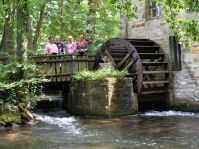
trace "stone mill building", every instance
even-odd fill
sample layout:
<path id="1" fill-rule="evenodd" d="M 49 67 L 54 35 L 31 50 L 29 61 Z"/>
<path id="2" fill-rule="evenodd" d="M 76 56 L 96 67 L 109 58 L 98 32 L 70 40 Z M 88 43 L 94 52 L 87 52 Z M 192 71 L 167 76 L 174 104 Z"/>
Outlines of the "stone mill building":
<path id="1" fill-rule="evenodd" d="M 179 46 L 175 41 L 174 34 L 165 21 L 163 17 L 163 12 L 161 7 L 154 3 L 149 0 L 143 1 L 135 1 L 138 8 L 138 19 L 131 21 L 126 21 L 122 26 L 122 36 L 124 37 L 136 39 L 149 39 L 157 42 L 168 56 L 171 66 L 172 75 L 171 80 L 172 82 L 170 88 L 170 100 L 173 105 L 176 109 L 185 109 L 194 111 L 199 109 L 199 43 L 193 43 L 190 49 L 183 48 L 183 45 Z M 197 16 L 193 13 L 189 13 L 185 12 L 183 17 L 191 17 L 192 15 Z M 120 19 L 125 22 L 123 19 L 125 18 Z"/>

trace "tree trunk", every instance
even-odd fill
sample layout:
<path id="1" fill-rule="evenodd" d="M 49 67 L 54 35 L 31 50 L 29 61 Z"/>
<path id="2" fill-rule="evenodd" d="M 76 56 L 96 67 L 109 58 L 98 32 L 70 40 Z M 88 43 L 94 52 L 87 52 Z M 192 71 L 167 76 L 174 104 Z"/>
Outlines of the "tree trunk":
<path id="1" fill-rule="evenodd" d="M 39 19 L 37 23 L 35 34 L 33 42 L 33 49 L 36 51 L 38 47 L 38 40 L 40 33 L 42 25 L 44 14 L 46 3 L 45 1 L 42 6 L 40 8 L 40 12 Z"/>
<path id="2" fill-rule="evenodd" d="M 25 45 L 25 39 L 26 39 L 25 37 L 26 29 L 28 25 L 27 20 L 27 15 L 28 3 L 27 1 L 29 0 L 17 0 L 17 7 L 18 5 L 17 10 L 17 60 L 19 63 L 23 63 L 24 61 L 25 53 L 26 51 L 24 50 L 28 48 Z M 22 69 L 20 67 L 19 69 L 16 76 L 18 80 L 23 78 L 24 77 L 24 73 Z"/>
<path id="3" fill-rule="evenodd" d="M 120 14 L 120 37 L 123 38 L 128 38 L 128 22 L 125 15 L 121 13 Z M 120 0 L 120 5 L 123 5 L 123 0 Z"/>
<path id="4" fill-rule="evenodd" d="M 61 10 L 60 11 L 61 19 L 60 20 L 61 24 L 60 28 L 61 34 L 61 39 L 65 38 L 64 37 L 64 0 L 61 0 L 60 5 Z"/>
<path id="5" fill-rule="evenodd" d="M 88 17 L 89 15 L 89 18 L 87 22 L 90 27 L 87 31 L 89 38 L 90 42 L 92 42 L 92 40 L 91 40 L 93 36 L 95 33 L 96 19 L 96 9 L 97 5 L 96 0 L 88 0 L 89 12 Z"/>
<path id="6" fill-rule="evenodd" d="M 7 55 L 11 57 L 14 57 L 15 53 L 15 50 L 14 46 L 15 42 L 14 41 L 14 27 L 13 22 L 15 13 L 14 12 L 14 7 L 10 8 L 11 7 L 8 7 L 5 13 L 5 17 L 4 28 L 2 41 L 0 45 L 0 51 L 3 51 L 9 54 Z M 12 2 L 14 3 L 14 0 L 5 0 L 5 1 L 3 0 L 3 5 L 7 5 Z M 8 61 L 10 59 L 8 56 Z"/>
<path id="7" fill-rule="evenodd" d="M 123 38 L 128 38 L 128 22 L 125 15 L 124 14 L 120 14 L 120 37 Z"/>
<path id="8" fill-rule="evenodd" d="M 28 38 L 28 43 L 27 47 L 28 49 L 32 49 L 33 47 L 33 36 L 32 25 L 31 21 L 29 8 L 28 7 L 27 14 L 27 19 L 26 17 L 27 21 L 27 25 L 26 30 Z"/>

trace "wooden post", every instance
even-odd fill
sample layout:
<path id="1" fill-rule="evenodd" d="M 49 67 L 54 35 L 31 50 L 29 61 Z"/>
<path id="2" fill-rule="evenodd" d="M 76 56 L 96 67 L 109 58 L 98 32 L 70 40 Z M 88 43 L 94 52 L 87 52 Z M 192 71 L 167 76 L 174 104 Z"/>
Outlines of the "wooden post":
<path id="1" fill-rule="evenodd" d="M 170 45 L 170 51 L 171 55 L 170 60 L 171 58 L 171 66 L 173 71 L 180 71 L 182 69 L 181 66 L 181 48 L 179 43 L 178 45 L 178 43 L 175 36 L 171 36 L 169 37 Z"/>

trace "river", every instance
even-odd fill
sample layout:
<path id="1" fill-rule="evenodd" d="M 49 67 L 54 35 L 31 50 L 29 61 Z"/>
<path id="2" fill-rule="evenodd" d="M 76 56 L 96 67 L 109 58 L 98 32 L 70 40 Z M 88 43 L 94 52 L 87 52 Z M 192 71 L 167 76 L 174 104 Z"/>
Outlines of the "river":
<path id="1" fill-rule="evenodd" d="M 105 118 L 92 118 L 84 117 L 84 118 L 72 116 L 63 111 L 56 111 L 58 112 L 40 113 L 35 113 L 36 118 L 40 121 L 36 125 L 20 128 L 16 128 L 12 130 L 5 130 L 0 132 L 0 149 L 148 149 L 152 148 L 159 149 L 180 149 L 186 148 L 194 149 L 199 147 L 199 114 L 189 113 L 184 112 L 166 111 L 160 112 L 154 111 L 116 118 L 107 119 Z"/>

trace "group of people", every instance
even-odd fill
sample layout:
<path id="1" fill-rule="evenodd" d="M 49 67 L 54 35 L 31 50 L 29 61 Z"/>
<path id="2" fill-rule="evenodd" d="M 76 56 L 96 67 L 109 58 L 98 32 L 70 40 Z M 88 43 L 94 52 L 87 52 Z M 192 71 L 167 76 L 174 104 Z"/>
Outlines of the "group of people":
<path id="1" fill-rule="evenodd" d="M 44 53 L 47 55 L 56 54 L 72 54 L 76 53 L 80 52 L 78 53 L 83 53 L 88 50 L 87 46 L 87 42 L 82 34 L 81 36 L 80 34 L 78 42 L 75 42 L 74 43 L 72 35 L 71 37 L 70 35 L 67 39 L 67 44 L 65 45 L 61 42 L 59 36 L 56 36 L 55 39 L 51 36 L 50 35 L 49 40 L 45 47 Z"/>

